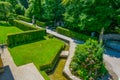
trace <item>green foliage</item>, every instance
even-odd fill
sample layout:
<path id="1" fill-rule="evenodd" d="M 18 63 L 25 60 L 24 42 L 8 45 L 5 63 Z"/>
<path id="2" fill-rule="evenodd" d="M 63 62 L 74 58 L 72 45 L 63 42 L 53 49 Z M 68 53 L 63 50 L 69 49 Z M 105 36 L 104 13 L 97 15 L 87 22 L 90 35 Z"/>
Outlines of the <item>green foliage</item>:
<path id="1" fill-rule="evenodd" d="M 14 9 L 17 3 L 18 5 L 18 0 L 3 0 L 6 1 L 12 4 L 12 5 Z"/>
<path id="2" fill-rule="evenodd" d="M 94 0 L 87 0 L 89 1 L 83 0 L 63 0 L 63 5 L 65 2 L 66 6 L 66 12 L 64 14 L 65 26 L 66 26 L 70 29 L 75 30 L 77 29 L 78 31 L 82 30 L 95 31 L 99 32 L 103 26 L 106 29 L 110 26 L 114 17 L 115 13 L 114 8 L 113 8 L 111 0 L 104 0 L 100 1 Z"/>
<path id="3" fill-rule="evenodd" d="M 46 36 L 46 31 L 43 29 L 39 30 L 34 30 L 22 32 L 23 33 L 9 34 L 7 37 L 7 44 L 10 46 L 14 46 L 22 44 L 28 43 L 39 40 L 44 39 L 45 34 Z"/>
<path id="4" fill-rule="evenodd" d="M 40 20 L 42 19 L 41 15 L 42 17 L 42 13 L 41 9 L 42 11 L 41 6 L 41 0 L 29 0 L 29 4 L 30 3 L 28 8 L 25 13 L 26 16 L 32 18 L 33 15 L 35 18 L 35 19 Z"/>
<path id="5" fill-rule="evenodd" d="M 59 33 L 67 36 L 70 37 L 81 40 L 85 41 L 90 38 L 92 37 L 79 33 L 77 33 L 73 31 L 60 27 L 57 27 L 56 31 Z M 96 39 L 95 37 L 94 39 Z"/>
<path id="6" fill-rule="evenodd" d="M 21 20 L 31 23 L 32 21 L 32 19 L 21 15 L 19 15 L 17 16 L 19 20 Z"/>
<path id="7" fill-rule="evenodd" d="M 4 20 L 8 21 L 8 18 L 11 17 L 11 13 L 13 10 L 12 5 L 8 2 L 4 2 L 0 1 L 0 20 Z"/>
<path id="8" fill-rule="evenodd" d="M 120 27 L 120 15 L 116 15 L 118 16 L 115 18 L 117 18 L 117 22 Z"/>
<path id="9" fill-rule="evenodd" d="M 63 15 L 62 14 L 64 13 L 65 9 L 63 5 L 61 3 L 62 0 L 46 0 L 45 4 L 43 6 L 43 19 L 45 20 L 49 20 L 50 22 L 50 20 L 58 22 L 56 21 L 59 21 L 63 20 Z"/>
<path id="10" fill-rule="evenodd" d="M 36 25 L 44 28 L 46 27 L 46 23 L 45 22 L 41 22 L 37 20 L 36 23 Z"/>
<path id="11" fill-rule="evenodd" d="M 14 25 L 18 27 L 19 28 L 24 31 L 32 30 L 36 30 L 39 29 L 34 26 L 35 25 L 28 24 L 22 21 L 16 20 L 14 20 Z"/>
<path id="12" fill-rule="evenodd" d="M 28 8 L 28 0 L 19 0 L 22 5 L 26 8 Z"/>
<path id="13" fill-rule="evenodd" d="M 71 68 L 72 73 L 84 80 L 90 80 L 88 79 L 92 78 L 96 80 L 102 76 L 106 75 L 107 71 L 103 63 L 103 54 L 104 50 L 102 46 L 97 41 L 90 39 L 86 41 L 86 43 L 78 45 L 76 49 L 75 54 L 70 65 L 70 70 Z"/>
<path id="14" fill-rule="evenodd" d="M 15 6 L 15 10 L 16 14 L 20 15 L 24 15 L 25 11 L 25 9 L 22 5 L 18 4 Z"/>
<path id="15" fill-rule="evenodd" d="M 32 19 L 21 15 L 20 16 L 19 14 L 18 19 L 21 20 L 31 23 L 32 21 Z M 38 26 L 45 28 L 46 27 L 46 23 L 45 22 L 41 22 L 37 20 L 36 19 L 36 23 L 34 23 Z"/>

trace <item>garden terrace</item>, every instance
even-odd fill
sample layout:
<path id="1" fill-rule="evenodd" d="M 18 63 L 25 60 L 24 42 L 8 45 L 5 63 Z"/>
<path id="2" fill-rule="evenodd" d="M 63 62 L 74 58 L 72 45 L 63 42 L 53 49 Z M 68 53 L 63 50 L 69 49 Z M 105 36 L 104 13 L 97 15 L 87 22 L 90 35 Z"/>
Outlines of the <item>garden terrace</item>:
<path id="1" fill-rule="evenodd" d="M 31 43 L 18 46 L 10 48 L 9 46 L 9 50 L 14 60 L 14 61 L 16 64 L 18 66 L 33 62 L 39 71 L 40 71 L 40 66 L 46 65 L 47 66 L 46 69 L 44 68 L 45 71 L 47 68 L 52 68 L 50 67 L 54 65 L 56 61 L 59 56 L 59 53 L 62 48 L 63 48 L 64 44 L 64 42 L 55 38 L 53 38 L 51 39 L 43 40 Z M 44 74 L 46 73 L 42 72 L 43 75 L 46 75 Z"/>

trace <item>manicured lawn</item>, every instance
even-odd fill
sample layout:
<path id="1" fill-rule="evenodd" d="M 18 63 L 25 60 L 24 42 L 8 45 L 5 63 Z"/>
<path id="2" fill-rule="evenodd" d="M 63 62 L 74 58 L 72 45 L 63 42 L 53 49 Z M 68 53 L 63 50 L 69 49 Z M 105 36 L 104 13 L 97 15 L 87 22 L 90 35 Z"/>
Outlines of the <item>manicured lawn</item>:
<path id="1" fill-rule="evenodd" d="M 64 42 L 55 38 L 53 38 L 51 39 L 38 41 L 38 42 L 31 43 L 18 46 L 11 48 L 9 48 L 9 50 L 14 60 L 14 61 L 16 64 L 18 66 L 33 62 L 39 70 L 40 66 L 41 65 L 49 63 L 49 61 L 51 61 L 60 49 L 63 45 L 64 47 Z"/>
<path id="2" fill-rule="evenodd" d="M 0 26 L 0 45 L 2 43 L 6 43 L 7 38 L 7 34 L 14 33 L 21 32 L 23 31 L 18 28 L 14 26 L 1 25 Z"/>

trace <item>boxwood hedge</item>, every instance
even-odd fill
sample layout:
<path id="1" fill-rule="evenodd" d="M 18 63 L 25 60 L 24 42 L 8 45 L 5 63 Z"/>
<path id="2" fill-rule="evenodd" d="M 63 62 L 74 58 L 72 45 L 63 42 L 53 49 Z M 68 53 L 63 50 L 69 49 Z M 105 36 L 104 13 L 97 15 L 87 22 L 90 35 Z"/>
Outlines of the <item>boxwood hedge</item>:
<path id="1" fill-rule="evenodd" d="M 32 21 L 32 19 L 21 15 L 19 15 L 16 17 L 20 20 L 21 20 L 31 23 Z"/>
<path id="2" fill-rule="evenodd" d="M 23 33 L 9 34 L 7 37 L 7 42 L 9 46 L 14 46 L 27 43 L 34 41 L 43 39 L 46 34 L 46 30 L 44 29 L 40 29 L 38 30 L 33 30 L 22 32 Z"/>
<path id="3" fill-rule="evenodd" d="M 67 36 L 73 38 L 80 40 L 86 41 L 88 39 L 93 37 L 88 36 L 84 34 L 78 33 L 75 32 L 61 27 L 57 27 L 56 31 L 59 33 Z M 92 38 L 94 39 L 96 39 L 96 38 Z"/>
<path id="4" fill-rule="evenodd" d="M 18 15 L 18 19 L 29 23 L 32 23 L 32 19 L 21 15 Z M 37 20 L 36 20 L 35 24 L 38 26 L 45 28 L 46 27 L 46 23 L 45 22 L 41 22 Z"/>
<path id="5" fill-rule="evenodd" d="M 37 28 L 33 25 L 28 24 L 22 21 L 16 20 L 14 20 L 14 26 L 15 26 L 24 31 L 33 30 L 37 30 L 39 28 Z"/>

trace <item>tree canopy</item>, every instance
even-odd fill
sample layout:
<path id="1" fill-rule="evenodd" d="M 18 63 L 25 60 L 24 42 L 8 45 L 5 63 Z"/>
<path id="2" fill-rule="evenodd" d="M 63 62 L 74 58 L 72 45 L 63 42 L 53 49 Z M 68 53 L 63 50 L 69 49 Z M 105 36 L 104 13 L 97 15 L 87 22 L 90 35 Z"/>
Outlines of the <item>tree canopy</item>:
<path id="1" fill-rule="evenodd" d="M 12 10 L 12 5 L 8 2 L 2 2 L 1 0 L 0 5 L 0 19 L 2 20 L 6 20 L 7 21 L 11 14 Z"/>

